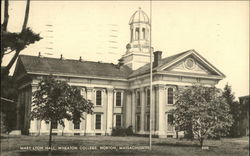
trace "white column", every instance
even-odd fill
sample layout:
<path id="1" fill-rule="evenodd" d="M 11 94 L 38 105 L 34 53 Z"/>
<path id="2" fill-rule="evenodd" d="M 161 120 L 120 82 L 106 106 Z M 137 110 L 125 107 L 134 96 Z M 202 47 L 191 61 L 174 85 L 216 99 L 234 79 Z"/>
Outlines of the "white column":
<path id="1" fill-rule="evenodd" d="M 64 122 L 65 126 L 63 132 L 66 136 L 68 132 L 69 134 L 70 132 L 70 128 L 69 121 L 66 119 L 64 119 Z"/>
<path id="2" fill-rule="evenodd" d="M 152 133 L 155 134 L 155 124 L 156 126 L 155 119 L 155 115 L 156 111 L 155 113 L 156 109 L 155 111 L 156 107 L 155 105 L 156 105 L 155 101 L 156 103 L 155 98 L 155 87 L 153 87 L 152 90 Z"/>
<path id="3" fill-rule="evenodd" d="M 132 90 L 132 99 L 131 106 L 132 110 L 131 114 L 132 112 L 131 116 L 132 120 L 132 126 L 134 134 L 136 131 L 136 103 L 135 90 Z"/>
<path id="4" fill-rule="evenodd" d="M 145 115 L 145 89 L 144 88 L 140 88 L 141 103 L 141 118 L 140 129 L 139 133 L 142 134 L 144 134 L 144 128 L 145 130 L 144 123 L 145 119 L 144 121 Z"/>
<path id="5" fill-rule="evenodd" d="M 29 132 L 34 134 L 35 133 L 39 134 L 38 133 L 38 127 L 37 123 L 38 125 L 37 119 L 32 119 L 34 120 L 30 120 L 30 127 Z M 37 85 L 31 85 L 31 93 L 30 94 L 31 98 L 30 96 L 31 101 L 28 102 L 30 102 L 30 106 L 29 107 L 30 111 L 28 111 L 29 113 L 28 112 L 29 115 L 27 116 L 30 116 L 30 112 L 32 112 L 34 108 L 32 105 L 34 104 L 32 102 L 33 98 L 33 94 L 37 89 Z"/>
<path id="6" fill-rule="evenodd" d="M 41 122 L 41 126 L 40 133 L 48 132 L 47 125 L 43 119 Z"/>
<path id="7" fill-rule="evenodd" d="M 132 99 L 131 90 L 126 90 L 126 128 L 132 125 L 132 122 L 131 118 L 132 119 L 131 115 L 132 109 L 131 111 L 132 107 L 132 102 L 131 97 Z"/>
<path id="8" fill-rule="evenodd" d="M 159 85 L 157 88 L 158 96 L 159 94 L 158 98 L 158 102 L 159 108 L 158 106 L 159 111 L 158 109 L 159 115 L 158 113 L 159 117 L 159 126 L 158 133 L 159 137 L 166 137 L 165 129 L 166 125 L 165 122 L 166 124 L 165 119 L 165 96 L 164 96 L 165 94 L 164 85 Z"/>
<path id="9" fill-rule="evenodd" d="M 92 115 L 91 114 L 87 114 L 86 117 L 86 123 L 85 121 L 86 125 L 85 127 L 86 127 L 85 133 L 87 133 L 85 134 L 91 133 L 91 121 Z M 93 88 L 89 88 L 88 86 L 87 91 L 87 100 L 91 100 L 93 102 L 92 96 L 93 92 Z"/>
<path id="10" fill-rule="evenodd" d="M 113 113 L 113 88 L 107 88 L 107 124 L 106 133 L 110 135 L 111 135 L 112 129 Z"/>
<path id="11" fill-rule="evenodd" d="M 30 121 L 30 128 L 29 132 L 32 133 L 37 133 L 38 132 L 37 129 L 37 119 L 34 119 Z"/>

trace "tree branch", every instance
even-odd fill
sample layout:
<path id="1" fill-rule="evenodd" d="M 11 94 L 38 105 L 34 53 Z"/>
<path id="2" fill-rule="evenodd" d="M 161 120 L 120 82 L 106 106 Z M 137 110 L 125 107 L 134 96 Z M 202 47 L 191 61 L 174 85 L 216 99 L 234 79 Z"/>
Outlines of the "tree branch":
<path id="1" fill-rule="evenodd" d="M 5 52 L 4 55 L 10 54 L 11 52 L 16 51 L 14 49 L 8 52 Z"/>

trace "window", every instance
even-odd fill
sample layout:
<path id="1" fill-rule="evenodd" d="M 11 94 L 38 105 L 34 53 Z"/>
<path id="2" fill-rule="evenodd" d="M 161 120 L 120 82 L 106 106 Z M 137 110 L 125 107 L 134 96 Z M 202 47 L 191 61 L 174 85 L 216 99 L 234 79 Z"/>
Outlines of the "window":
<path id="1" fill-rule="evenodd" d="M 135 40 L 139 40 L 139 34 L 140 36 L 139 29 L 140 28 L 136 28 L 135 35 Z"/>
<path id="2" fill-rule="evenodd" d="M 139 131 L 140 129 L 140 115 L 137 115 L 136 118 L 136 130 Z"/>
<path id="3" fill-rule="evenodd" d="M 115 127 L 121 127 L 122 125 L 122 118 L 121 114 L 117 114 L 116 116 Z"/>
<path id="4" fill-rule="evenodd" d="M 97 106 L 101 106 L 102 104 L 102 93 L 99 89 L 97 92 L 96 90 L 96 104 Z"/>
<path id="5" fill-rule="evenodd" d="M 101 114 L 96 114 L 95 117 L 95 129 L 97 130 L 101 130 Z"/>
<path id="6" fill-rule="evenodd" d="M 168 124 L 173 125 L 173 115 L 172 114 L 168 114 Z"/>
<path id="7" fill-rule="evenodd" d="M 149 131 L 150 129 L 150 114 L 147 114 L 146 117 L 146 130 Z"/>
<path id="8" fill-rule="evenodd" d="M 133 40 L 133 29 L 131 29 L 131 43 Z"/>
<path id="9" fill-rule="evenodd" d="M 143 28 L 142 31 L 143 35 L 143 39 L 145 39 L 146 38 L 145 33 L 145 28 Z"/>
<path id="10" fill-rule="evenodd" d="M 52 129 L 57 129 L 58 127 L 58 126 L 57 122 L 54 122 L 54 120 L 51 124 Z"/>
<path id="11" fill-rule="evenodd" d="M 147 105 L 150 105 L 150 90 L 148 88 L 147 93 Z"/>
<path id="12" fill-rule="evenodd" d="M 173 97 L 174 99 L 173 94 L 173 88 L 168 88 L 168 104 L 173 104 Z"/>
<path id="13" fill-rule="evenodd" d="M 173 123 L 174 119 L 172 114 L 168 114 L 167 117 L 167 130 L 169 131 L 173 131 L 174 129 Z"/>
<path id="14" fill-rule="evenodd" d="M 74 129 L 80 129 L 80 122 L 78 123 L 74 123 Z"/>
<path id="15" fill-rule="evenodd" d="M 141 102 L 140 97 L 140 93 L 141 92 L 137 91 L 137 106 L 140 106 L 140 100 Z"/>
<path id="16" fill-rule="evenodd" d="M 116 92 L 116 106 L 121 106 L 121 99 L 122 101 L 121 96 L 121 92 Z"/>

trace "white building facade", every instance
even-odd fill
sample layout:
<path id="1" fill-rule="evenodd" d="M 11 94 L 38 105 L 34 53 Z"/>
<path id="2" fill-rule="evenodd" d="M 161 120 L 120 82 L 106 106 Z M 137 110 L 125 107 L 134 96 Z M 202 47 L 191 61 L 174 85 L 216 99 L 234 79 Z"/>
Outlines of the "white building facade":
<path id="1" fill-rule="evenodd" d="M 132 125 L 133 133 L 144 135 L 149 134 L 150 108 L 150 100 L 149 83 L 150 77 L 149 72 L 150 48 L 149 44 L 150 32 L 150 26 L 149 19 L 145 12 L 140 9 L 132 15 L 129 23 L 131 32 L 131 39 L 129 44 L 127 44 L 125 53 L 121 58 L 119 64 L 105 63 L 76 60 L 59 59 L 35 56 L 20 55 L 15 69 L 14 76 L 18 83 L 17 128 L 26 134 L 35 135 L 49 135 L 49 125 L 52 124 L 54 134 L 61 135 L 111 135 L 113 127 L 121 127 L 126 128 Z M 152 134 L 161 137 L 173 137 L 176 135 L 173 125 L 173 116 L 169 111 L 174 108 L 175 99 L 174 98 L 174 92 L 184 87 L 194 84 L 202 84 L 208 86 L 214 86 L 225 76 L 198 53 L 194 50 L 190 50 L 165 58 L 161 58 L 162 52 L 158 51 L 154 52 L 153 67 L 152 114 Z M 85 118 L 80 124 L 75 125 L 70 121 L 65 120 L 65 126 L 64 128 L 56 123 L 47 124 L 43 121 L 29 119 L 32 102 L 32 94 L 37 88 L 37 86 L 42 77 L 50 74 L 54 75 L 56 79 L 67 81 L 70 85 L 79 87 L 84 98 L 91 100 L 94 104 L 94 114 L 84 114 Z"/>

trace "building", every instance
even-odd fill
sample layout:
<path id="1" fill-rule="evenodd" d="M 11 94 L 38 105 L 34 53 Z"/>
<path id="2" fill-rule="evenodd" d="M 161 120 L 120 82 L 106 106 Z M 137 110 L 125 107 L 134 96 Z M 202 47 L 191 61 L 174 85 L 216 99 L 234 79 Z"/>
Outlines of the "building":
<path id="1" fill-rule="evenodd" d="M 125 53 L 121 58 L 118 64 L 96 62 L 84 61 L 82 59 L 76 60 L 72 60 L 60 58 L 52 58 L 37 56 L 20 55 L 18 59 L 14 75 L 18 84 L 18 105 L 17 120 L 18 118 L 17 128 L 30 135 L 49 134 L 49 125 L 42 121 L 35 120 L 29 121 L 32 99 L 32 92 L 36 91 L 37 85 L 43 75 L 53 74 L 58 79 L 67 81 L 71 85 L 80 87 L 84 97 L 93 101 L 95 106 L 93 115 L 86 115 L 86 118 L 79 125 L 75 125 L 71 122 L 65 120 L 65 129 L 55 123 L 52 125 L 53 129 L 53 133 L 69 135 L 110 135 L 113 127 L 127 127 L 132 126 L 133 130 L 136 134 L 149 134 L 149 129 L 150 97 L 149 86 L 150 78 L 149 74 L 150 70 L 150 55 L 149 51 L 150 26 L 149 19 L 145 12 L 140 9 L 132 15 L 129 23 L 131 32 L 131 36 L 130 43 L 127 44 Z M 189 50 L 162 59 L 162 52 L 158 51 L 154 52 L 153 63 L 153 94 L 152 124 L 153 134 L 161 137 L 174 136 L 173 117 L 169 110 L 173 109 L 175 101 L 173 94 L 175 90 L 197 83 L 209 86 L 213 86 L 226 76 L 218 70 L 197 52 L 194 50 Z"/>
<path id="2" fill-rule="evenodd" d="M 247 96 L 243 96 L 239 97 L 240 106 L 239 109 L 239 125 L 238 123 L 239 131 L 239 136 L 249 136 L 249 95 Z"/>

